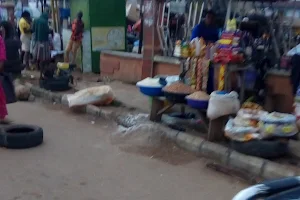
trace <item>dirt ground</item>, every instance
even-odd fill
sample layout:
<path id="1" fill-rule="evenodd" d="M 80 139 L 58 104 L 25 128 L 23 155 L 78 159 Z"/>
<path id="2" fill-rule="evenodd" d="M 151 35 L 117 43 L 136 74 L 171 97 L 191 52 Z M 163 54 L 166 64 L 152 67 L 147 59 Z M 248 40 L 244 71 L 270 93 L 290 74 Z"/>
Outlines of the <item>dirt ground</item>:
<path id="1" fill-rule="evenodd" d="M 16 123 L 35 124 L 41 126 L 44 130 L 44 144 L 36 148 L 24 150 L 16 150 L 0 149 L 1 169 L 0 178 L 0 195 L 3 200 L 134 200 L 180 200 L 185 199 L 214 200 L 229 200 L 246 185 L 237 180 L 210 170 L 205 167 L 207 160 L 184 152 L 168 142 L 163 141 L 160 145 L 161 150 L 149 147 L 129 148 L 112 143 L 111 135 L 121 129 L 111 122 L 93 118 L 85 115 L 76 115 L 58 106 L 38 103 L 17 103 L 9 105 L 10 118 Z"/>

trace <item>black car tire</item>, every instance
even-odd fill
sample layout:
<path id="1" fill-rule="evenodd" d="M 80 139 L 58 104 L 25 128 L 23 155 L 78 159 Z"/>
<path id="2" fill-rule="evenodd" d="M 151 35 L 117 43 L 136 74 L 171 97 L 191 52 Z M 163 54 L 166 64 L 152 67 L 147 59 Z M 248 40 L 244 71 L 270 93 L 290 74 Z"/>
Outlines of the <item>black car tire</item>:
<path id="1" fill-rule="evenodd" d="M 9 125 L 1 128 L 0 137 L 0 146 L 12 149 L 19 149 L 35 147 L 43 143 L 43 129 L 37 126 L 27 125 Z"/>
<path id="2" fill-rule="evenodd" d="M 287 190 L 284 191 L 268 197 L 264 199 L 267 200 L 286 200 L 299 199 L 300 195 L 300 187 L 295 187 L 297 188 L 294 188 Z"/>
<path id="3" fill-rule="evenodd" d="M 231 141 L 231 148 L 239 152 L 247 155 L 271 159 L 272 158 L 277 158 L 283 156 L 288 153 L 289 150 L 287 141 L 275 140 L 252 140 L 247 142 Z"/>

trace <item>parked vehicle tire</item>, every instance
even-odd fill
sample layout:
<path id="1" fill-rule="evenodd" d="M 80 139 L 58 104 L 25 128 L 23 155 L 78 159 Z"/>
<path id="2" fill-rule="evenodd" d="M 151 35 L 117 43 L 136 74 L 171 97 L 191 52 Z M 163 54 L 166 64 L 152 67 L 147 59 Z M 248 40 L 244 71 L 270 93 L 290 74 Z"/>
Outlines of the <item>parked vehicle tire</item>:
<path id="1" fill-rule="evenodd" d="M 248 155 L 265 158 L 275 158 L 280 157 L 284 155 L 288 152 L 289 148 L 288 147 L 288 141 L 276 140 L 251 140 L 253 141 L 243 142 L 235 141 L 231 141 L 231 148 L 241 153 Z"/>
<path id="2" fill-rule="evenodd" d="M 2 128 L 1 127 L 0 138 L 0 146 L 12 149 L 18 149 L 29 148 L 37 146 L 43 143 L 43 129 L 37 126 L 27 125 L 9 125 Z"/>
<path id="3" fill-rule="evenodd" d="M 299 199 L 300 195 L 300 187 L 295 187 L 297 188 L 290 189 L 279 193 L 266 198 L 265 200 L 283 200 L 287 199 L 285 200 Z"/>
<path id="4" fill-rule="evenodd" d="M 295 176 L 297 177 L 290 177 L 263 182 L 253 186 L 251 186 L 241 191 L 234 196 L 232 200 L 242 200 L 257 199 L 274 200 L 295 199 L 299 199 L 297 198 L 287 198 L 289 197 L 293 197 L 297 196 L 300 192 L 299 188 L 300 188 L 299 176 Z"/>

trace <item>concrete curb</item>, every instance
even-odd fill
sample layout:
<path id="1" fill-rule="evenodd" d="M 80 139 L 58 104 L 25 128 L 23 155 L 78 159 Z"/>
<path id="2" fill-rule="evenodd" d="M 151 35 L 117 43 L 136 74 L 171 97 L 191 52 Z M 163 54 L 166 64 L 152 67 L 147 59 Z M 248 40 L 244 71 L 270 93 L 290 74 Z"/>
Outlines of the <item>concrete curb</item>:
<path id="1" fill-rule="evenodd" d="M 249 173 L 255 177 L 261 177 L 265 179 L 272 179 L 284 177 L 291 176 L 299 175 L 299 170 L 288 168 L 287 166 L 280 164 L 264 159 L 256 157 L 244 155 L 221 145 L 207 141 L 199 137 L 194 136 L 184 132 L 180 132 L 166 127 L 160 124 L 156 124 L 156 126 L 161 132 L 164 136 L 175 142 L 179 146 L 189 151 L 196 153 L 197 155 L 206 157 L 219 162 L 230 167 L 237 169 L 242 170 Z M 58 94 L 51 92 L 45 90 L 33 85 L 25 84 L 30 87 L 31 93 L 35 96 L 49 101 L 54 102 L 65 105 L 67 105 L 66 99 L 64 99 L 62 94 Z M 100 117 L 111 120 L 116 121 L 119 116 L 118 113 L 108 110 L 102 109 L 98 107 L 91 105 L 87 105 L 85 110 L 87 114 L 97 117 Z"/>

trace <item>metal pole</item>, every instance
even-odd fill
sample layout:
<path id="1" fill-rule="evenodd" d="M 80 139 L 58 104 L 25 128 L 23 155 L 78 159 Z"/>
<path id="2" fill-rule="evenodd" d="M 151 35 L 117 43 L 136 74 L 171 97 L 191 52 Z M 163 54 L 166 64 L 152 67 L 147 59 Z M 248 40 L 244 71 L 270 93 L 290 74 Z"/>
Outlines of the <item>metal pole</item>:
<path id="1" fill-rule="evenodd" d="M 203 1 L 201 8 L 199 19 L 198 23 L 200 23 L 202 18 L 204 7 L 204 6 L 205 5 Z"/>
<path id="2" fill-rule="evenodd" d="M 192 26 L 193 28 L 196 24 L 196 19 L 198 11 L 198 3 L 197 1 L 195 7 L 194 11 L 193 22 Z"/>
<path id="3" fill-rule="evenodd" d="M 55 0 L 55 13 L 56 27 L 56 31 L 58 34 L 59 30 L 59 26 L 60 25 L 59 21 L 60 23 L 59 16 L 58 1 L 59 0 Z"/>
<path id="4" fill-rule="evenodd" d="M 142 21 L 144 21 L 143 10 L 144 0 L 141 0 L 140 5 L 140 18 L 141 22 L 140 25 L 141 29 L 140 27 L 139 43 L 138 53 L 141 54 L 143 45 L 143 33 L 144 35 L 143 26 L 144 22 Z"/>

